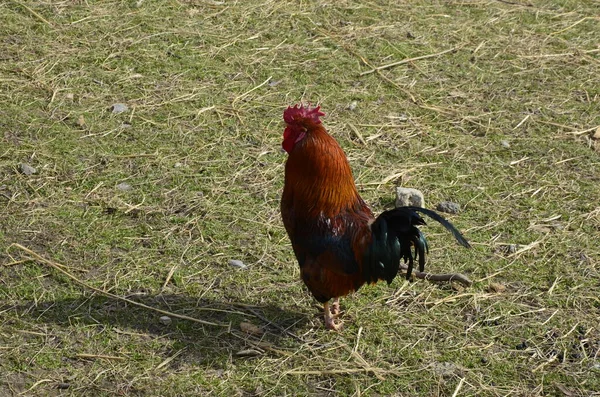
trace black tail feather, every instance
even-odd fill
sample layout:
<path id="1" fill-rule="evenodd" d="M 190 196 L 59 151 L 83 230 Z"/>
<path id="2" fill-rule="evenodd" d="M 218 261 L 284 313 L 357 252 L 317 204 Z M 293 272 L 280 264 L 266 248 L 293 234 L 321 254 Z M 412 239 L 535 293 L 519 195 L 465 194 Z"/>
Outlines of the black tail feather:
<path id="1" fill-rule="evenodd" d="M 419 271 L 424 272 L 425 259 L 428 252 L 428 244 L 424 234 L 416 226 L 425 225 L 425 222 L 418 213 L 423 213 L 441 224 L 454 235 L 459 244 L 470 249 L 468 241 L 463 236 L 450 222 L 434 211 L 419 207 L 406 206 L 387 211 L 379 215 L 371 227 L 372 235 L 372 241 L 365 253 L 363 271 L 367 282 L 374 282 L 380 279 L 384 279 L 390 284 L 398 272 L 401 258 L 407 265 L 406 279 L 410 279 L 415 261 L 418 261 Z"/>
<path id="2" fill-rule="evenodd" d="M 414 211 L 420 212 L 428 216 L 438 222 L 451 232 L 459 244 L 467 248 L 472 248 L 468 242 L 458 229 L 455 228 L 451 223 L 436 212 L 435 211 L 420 207 L 409 206 L 403 208 L 408 208 Z"/>

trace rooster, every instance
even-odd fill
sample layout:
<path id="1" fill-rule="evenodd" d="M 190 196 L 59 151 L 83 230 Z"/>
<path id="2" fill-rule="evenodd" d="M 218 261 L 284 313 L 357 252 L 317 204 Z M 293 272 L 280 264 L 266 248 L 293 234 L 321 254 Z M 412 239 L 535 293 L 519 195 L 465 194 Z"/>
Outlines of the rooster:
<path id="1" fill-rule="evenodd" d="M 418 261 L 419 271 L 423 272 L 428 244 L 418 227 L 426 223 L 418 213 L 425 214 L 440 223 L 451 232 L 459 243 L 468 248 L 470 244 L 453 225 L 434 211 L 418 207 L 401 207 L 383 212 L 376 219 L 371 210 L 358 193 L 349 164 L 342 149 L 333 137 L 328 134 L 321 122 L 320 117 L 326 115 L 317 107 L 298 105 L 285 109 L 283 117 L 286 125 L 282 146 L 289 155 L 285 167 L 285 180 L 281 203 L 282 219 L 301 270 L 301 278 L 315 298 L 324 305 L 324 322 L 327 329 L 338 330 L 342 326 L 334 321 L 340 311 L 339 298 L 357 290 L 366 283 L 375 283 L 381 280 L 391 283 L 398 273 L 401 259 L 407 266 L 406 278 L 410 279 L 414 262 Z"/>

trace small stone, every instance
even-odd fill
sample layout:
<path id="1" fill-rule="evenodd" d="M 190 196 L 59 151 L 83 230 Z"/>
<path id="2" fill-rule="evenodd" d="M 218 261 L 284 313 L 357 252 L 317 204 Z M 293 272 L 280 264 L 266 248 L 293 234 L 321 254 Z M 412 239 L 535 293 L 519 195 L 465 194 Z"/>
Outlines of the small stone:
<path id="1" fill-rule="evenodd" d="M 598 126 L 595 131 L 593 135 L 592 136 L 593 139 L 600 140 L 600 126 Z"/>
<path id="2" fill-rule="evenodd" d="M 159 322 L 164 325 L 167 326 L 171 324 L 172 323 L 172 319 L 168 316 L 162 316 L 159 318 Z"/>
<path id="3" fill-rule="evenodd" d="M 85 128 L 86 124 L 84 115 L 81 115 L 78 117 L 77 124 L 81 129 Z"/>
<path id="4" fill-rule="evenodd" d="M 351 111 L 353 111 L 357 108 L 358 104 L 358 102 L 357 101 L 353 101 L 348 105 L 347 109 Z"/>
<path id="5" fill-rule="evenodd" d="M 440 203 L 435 207 L 438 211 L 447 213 L 452 214 L 456 214 L 460 212 L 461 210 L 460 205 L 456 203 L 447 201 L 445 201 Z"/>
<path id="6" fill-rule="evenodd" d="M 264 331 L 259 327 L 251 323 L 247 322 L 241 322 L 240 325 L 240 329 L 244 332 L 248 334 L 260 336 L 260 335 L 264 334 Z"/>
<path id="7" fill-rule="evenodd" d="M 541 233 L 549 233 L 553 231 L 553 229 L 551 226 L 545 225 L 532 225 L 527 229 L 532 230 Z"/>
<path id="8" fill-rule="evenodd" d="M 528 346 L 527 347 L 527 342 L 525 341 L 523 341 L 515 347 L 517 348 L 515 349 L 520 350 L 525 350 Z"/>
<path id="9" fill-rule="evenodd" d="M 229 265 L 235 267 L 242 269 L 246 269 L 247 267 L 242 261 L 238 260 L 237 260 L 231 259 L 233 260 L 229 260 Z"/>
<path id="10" fill-rule="evenodd" d="M 8 189 L 7 185 L 0 185 L 0 196 L 2 196 L 8 199 L 9 199 L 12 197 L 13 193 Z"/>
<path id="11" fill-rule="evenodd" d="M 489 292 L 502 293 L 506 291 L 506 286 L 502 285 L 504 284 L 496 283 L 490 283 L 488 287 L 488 290 Z"/>
<path id="12" fill-rule="evenodd" d="M 189 8 L 187 11 L 188 15 L 192 17 L 193 17 L 200 13 L 200 10 L 197 8 Z"/>
<path id="13" fill-rule="evenodd" d="M 179 168 L 183 166 L 184 165 L 180 162 L 176 162 L 174 165 L 175 168 Z"/>
<path id="14" fill-rule="evenodd" d="M 468 94 L 462 91 L 458 90 L 453 90 L 449 92 L 449 94 L 450 96 L 456 98 L 467 98 L 468 96 Z"/>
<path id="15" fill-rule="evenodd" d="M 67 93 L 65 96 L 66 99 L 72 101 L 74 100 L 74 94 L 72 93 Z"/>
<path id="16" fill-rule="evenodd" d="M 281 81 L 279 80 L 270 80 L 268 84 L 270 87 L 274 87 L 280 84 Z"/>
<path id="17" fill-rule="evenodd" d="M 506 246 L 506 251 L 509 255 L 510 254 L 516 253 L 519 248 L 519 245 L 517 244 L 508 244 L 510 245 Z"/>
<path id="18" fill-rule="evenodd" d="M 71 384 L 62 382 L 57 385 L 57 389 L 61 390 L 65 390 L 70 388 L 70 385 Z"/>
<path id="19" fill-rule="evenodd" d="M 508 255 L 516 253 L 522 246 L 518 244 L 500 244 L 497 246 L 495 246 L 494 251 L 495 252 L 502 255 Z"/>
<path id="20" fill-rule="evenodd" d="M 508 141 L 504 140 L 503 140 L 500 142 L 502 146 L 506 148 L 510 148 L 510 143 Z"/>
<path id="21" fill-rule="evenodd" d="M 396 208 L 406 206 L 411 206 L 424 207 L 425 203 L 423 193 L 415 188 L 410 188 L 396 187 L 396 200 L 395 204 Z"/>
<path id="22" fill-rule="evenodd" d="M 25 163 L 21 163 L 19 166 L 19 170 L 22 174 L 27 175 L 37 174 L 37 169 L 30 165 Z"/>
<path id="23" fill-rule="evenodd" d="M 128 110 L 128 106 L 122 103 L 116 103 L 111 106 L 111 110 L 113 114 L 117 114 L 125 112 Z"/>
<path id="24" fill-rule="evenodd" d="M 460 367 L 458 367 L 455 363 L 451 362 L 433 362 L 432 369 L 435 374 L 447 378 L 452 377 L 458 375 L 461 371 Z"/>
<path id="25" fill-rule="evenodd" d="M 132 190 L 132 186 L 129 184 L 125 182 L 124 182 L 117 184 L 116 188 L 122 191 L 128 191 Z"/>

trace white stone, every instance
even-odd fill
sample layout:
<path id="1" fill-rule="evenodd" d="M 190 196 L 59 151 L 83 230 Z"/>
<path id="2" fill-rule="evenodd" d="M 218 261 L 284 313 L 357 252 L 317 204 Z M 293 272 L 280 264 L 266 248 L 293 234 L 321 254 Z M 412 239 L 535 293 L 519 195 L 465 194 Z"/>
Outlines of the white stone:
<path id="1" fill-rule="evenodd" d="M 425 205 L 423 193 L 416 189 L 412 188 L 396 187 L 396 207 L 411 206 L 424 207 Z"/>

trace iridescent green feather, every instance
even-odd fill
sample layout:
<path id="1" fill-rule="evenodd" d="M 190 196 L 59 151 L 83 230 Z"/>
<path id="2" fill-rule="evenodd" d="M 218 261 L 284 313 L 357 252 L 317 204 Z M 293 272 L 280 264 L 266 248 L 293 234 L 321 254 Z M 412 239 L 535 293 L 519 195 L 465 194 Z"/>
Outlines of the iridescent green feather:
<path id="1" fill-rule="evenodd" d="M 417 207 L 400 207 L 381 214 L 371 226 L 372 240 L 370 245 L 363 255 L 363 274 L 367 282 L 374 282 L 384 278 L 388 283 L 392 282 L 398 272 L 401 258 L 407 265 L 407 280 L 411 276 L 414 262 L 419 261 L 419 271 L 423 272 L 426 258 L 429 251 L 429 246 L 424 234 L 416 227 L 426 223 L 417 212 L 424 213 L 440 223 L 451 232 L 460 244 L 468 248 L 469 244 L 459 231 L 448 221 L 433 211 Z"/>

